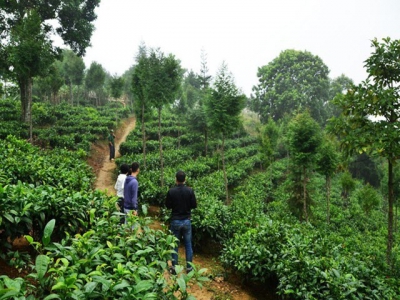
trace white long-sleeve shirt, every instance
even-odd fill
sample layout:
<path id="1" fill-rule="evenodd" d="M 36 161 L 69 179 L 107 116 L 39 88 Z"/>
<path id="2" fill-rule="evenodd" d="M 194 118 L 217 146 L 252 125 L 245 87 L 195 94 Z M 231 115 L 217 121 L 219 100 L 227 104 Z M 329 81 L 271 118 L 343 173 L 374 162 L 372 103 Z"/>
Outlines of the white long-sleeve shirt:
<path id="1" fill-rule="evenodd" d="M 116 182 L 114 187 L 117 192 L 117 196 L 123 198 L 124 196 L 124 186 L 125 180 L 127 176 L 126 174 L 119 174 Z"/>

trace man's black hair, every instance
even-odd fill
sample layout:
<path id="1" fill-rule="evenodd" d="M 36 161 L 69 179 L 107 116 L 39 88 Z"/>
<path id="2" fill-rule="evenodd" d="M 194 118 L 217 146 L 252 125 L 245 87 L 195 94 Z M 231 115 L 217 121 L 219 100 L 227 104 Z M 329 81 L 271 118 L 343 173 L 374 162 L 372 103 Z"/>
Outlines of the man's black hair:
<path id="1" fill-rule="evenodd" d="M 181 183 L 185 182 L 186 174 L 181 170 L 179 170 L 176 174 L 176 180 L 180 183 Z"/>
<path id="2" fill-rule="evenodd" d="M 131 170 L 133 174 L 134 173 L 139 169 L 139 163 L 137 162 L 133 162 L 131 166 Z"/>
<path id="3" fill-rule="evenodd" d="M 120 173 L 123 174 L 127 174 L 129 171 L 129 166 L 126 164 L 122 164 L 120 167 Z"/>

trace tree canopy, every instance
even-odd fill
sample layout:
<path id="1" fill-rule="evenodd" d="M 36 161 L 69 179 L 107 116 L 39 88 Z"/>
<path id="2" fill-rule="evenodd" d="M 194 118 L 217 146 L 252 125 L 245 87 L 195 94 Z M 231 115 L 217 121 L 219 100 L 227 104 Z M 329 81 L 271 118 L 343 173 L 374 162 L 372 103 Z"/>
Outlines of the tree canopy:
<path id="1" fill-rule="evenodd" d="M 394 241 L 393 232 L 393 214 L 394 194 L 393 181 L 394 177 L 393 166 L 400 155 L 400 137 L 398 125 L 400 106 L 399 100 L 400 90 L 400 70 L 398 66 L 400 59 L 400 40 L 393 40 L 387 38 L 380 42 L 374 39 L 372 45 L 374 51 L 366 61 L 365 66 L 369 75 L 366 80 L 343 95 L 339 94 L 332 102 L 342 110 L 340 116 L 332 119 L 329 125 L 329 129 L 340 136 L 342 146 L 348 155 L 355 153 L 365 153 L 386 158 L 388 162 L 388 183 L 389 199 L 388 222 L 388 234 L 387 259 L 389 264 L 391 260 L 391 253 Z"/>
<path id="2" fill-rule="evenodd" d="M 206 102 L 207 113 L 210 126 L 212 129 L 221 133 L 226 136 L 236 129 L 240 123 L 239 115 L 245 105 L 245 97 L 241 91 L 236 86 L 232 75 L 228 70 L 227 65 L 223 63 L 217 74 L 213 88 L 211 90 L 210 96 Z"/>
<path id="3" fill-rule="evenodd" d="M 17 81 L 20 88 L 22 109 L 22 118 L 26 123 L 30 120 L 32 96 L 32 78 L 46 73 L 54 60 L 62 50 L 53 43 L 52 34 L 58 34 L 66 44 L 78 55 L 83 55 L 90 44 L 90 40 L 94 27 L 92 23 L 96 18 L 94 10 L 99 4 L 101 0 L 60 0 L 38 1 L 10 1 L 0 0 L 0 41 L 1 73 L 14 77 Z"/>
<path id="4" fill-rule="evenodd" d="M 259 79 L 259 84 L 253 87 L 254 94 L 250 100 L 250 108 L 259 114 L 263 122 L 267 121 L 270 116 L 276 121 L 282 118 L 285 113 L 290 113 L 300 109 L 309 109 L 311 116 L 321 124 L 325 121 L 324 103 L 328 100 L 329 82 L 328 74 L 330 69 L 323 63 L 322 59 L 306 51 L 288 50 L 284 50 L 280 55 L 267 65 L 259 68 L 257 75 Z"/>
<path id="5" fill-rule="evenodd" d="M 228 70 L 227 65 L 223 63 L 218 72 L 215 80 L 214 85 L 211 89 L 210 94 L 206 101 L 205 106 L 206 117 L 209 128 L 213 131 L 222 134 L 222 161 L 225 185 L 226 193 L 226 201 L 228 202 L 229 198 L 228 189 L 228 184 L 225 165 L 224 150 L 225 138 L 231 134 L 237 129 L 241 121 L 239 117 L 241 112 L 245 105 L 245 97 L 241 91 L 235 86 L 233 75 Z"/>

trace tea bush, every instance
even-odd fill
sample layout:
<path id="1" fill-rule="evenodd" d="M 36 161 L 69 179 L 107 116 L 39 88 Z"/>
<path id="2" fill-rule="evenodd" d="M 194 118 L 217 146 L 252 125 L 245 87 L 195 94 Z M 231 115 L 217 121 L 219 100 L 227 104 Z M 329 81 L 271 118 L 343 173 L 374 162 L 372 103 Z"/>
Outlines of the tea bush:
<path id="1" fill-rule="evenodd" d="M 188 282 L 193 279 L 200 283 L 209 280 L 201 275 L 206 271 L 196 269 L 188 274 L 182 274 L 182 267 L 177 266 L 178 276 L 171 276 L 167 279 L 164 274 L 167 267 L 167 262 L 176 244 L 176 239 L 160 230 L 155 231 L 147 227 L 144 219 L 133 218 L 128 226 L 134 226 L 134 230 L 129 230 L 124 226 L 120 226 L 118 217 L 106 214 L 100 218 L 95 217 L 92 210 L 90 223 L 95 230 L 90 230 L 82 234 L 70 236 L 58 243 L 50 243 L 50 235 L 56 224 L 55 220 L 51 220 L 44 229 L 42 243 L 36 242 L 29 236 L 26 237 L 35 247 L 39 253 L 33 266 L 29 281 L 19 278 L 11 279 L 6 276 L 0 276 L 0 299 L 8 299 L 12 297 L 20 299 L 91 299 L 95 298 L 112 299 L 190 299 L 187 289 Z"/>
<path id="2" fill-rule="evenodd" d="M 52 151 L 43 151 L 36 147 L 24 141 L 18 139 L 12 136 L 8 136 L 5 140 L 0 140 L 0 158 L 2 162 L 1 168 L 11 184 L 15 184 L 19 181 L 37 186 L 40 185 L 49 185 L 60 189 L 65 188 L 77 191 L 89 190 L 94 180 L 94 176 L 89 166 L 83 161 L 78 152 L 71 152 L 66 150 L 60 149 Z"/>
<path id="3" fill-rule="evenodd" d="M 120 120 L 127 117 L 130 113 L 129 109 L 125 108 L 120 104 L 109 104 L 103 107 L 98 108 L 81 106 L 72 106 L 64 102 L 57 105 L 53 105 L 49 103 L 37 103 L 33 103 L 32 110 L 32 119 L 34 143 L 44 148 L 64 148 L 73 150 L 83 149 L 89 152 L 91 143 L 97 140 L 106 138 L 110 128 L 115 128 Z M 20 103 L 14 100 L 8 99 L 0 101 L 0 112 L 1 120 L 0 138 L 4 138 L 8 135 L 12 134 L 19 138 L 28 138 L 28 125 L 20 121 Z"/>

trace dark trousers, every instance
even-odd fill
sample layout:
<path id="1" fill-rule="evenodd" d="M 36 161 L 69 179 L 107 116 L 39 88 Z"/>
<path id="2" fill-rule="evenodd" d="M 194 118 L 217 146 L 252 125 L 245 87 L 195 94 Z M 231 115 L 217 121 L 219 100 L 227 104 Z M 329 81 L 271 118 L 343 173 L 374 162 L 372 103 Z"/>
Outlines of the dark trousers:
<path id="1" fill-rule="evenodd" d="M 109 146 L 110 154 L 110 160 L 115 158 L 115 146 L 110 144 Z"/>
<path id="2" fill-rule="evenodd" d="M 125 213 L 124 208 L 124 199 L 123 197 L 119 197 L 116 204 L 118 205 L 120 211 L 118 212 L 122 213 Z M 120 218 L 120 224 L 124 224 L 125 222 L 125 215 L 121 215 Z"/>
<path id="3" fill-rule="evenodd" d="M 193 260 L 192 239 L 192 233 L 191 220 L 187 219 L 183 220 L 172 220 L 170 224 L 170 230 L 179 241 L 183 240 L 185 248 L 186 266 L 187 270 L 190 270 L 192 268 L 190 264 Z M 178 265 L 178 247 L 175 248 L 175 253 L 172 254 L 172 262 L 173 266 Z"/>

